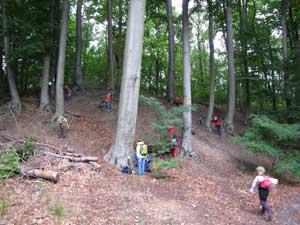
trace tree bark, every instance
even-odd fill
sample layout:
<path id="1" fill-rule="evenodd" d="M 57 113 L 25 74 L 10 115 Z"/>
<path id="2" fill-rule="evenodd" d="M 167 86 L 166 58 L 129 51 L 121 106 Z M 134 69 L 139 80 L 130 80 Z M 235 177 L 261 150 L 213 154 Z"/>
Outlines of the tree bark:
<path id="1" fill-rule="evenodd" d="M 229 87 L 229 93 L 228 98 L 229 96 L 228 106 L 228 110 L 226 118 L 226 124 L 227 128 L 230 132 L 234 130 L 234 124 L 235 104 L 235 76 L 234 59 L 234 55 L 233 36 L 233 32 L 232 15 L 231 0 L 229 0 L 227 4 L 226 15 L 227 29 L 228 59 Z"/>
<path id="2" fill-rule="evenodd" d="M 39 110 L 42 112 L 48 112 L 51 110 L 49 102 L 49 78 L 50 60 L 50 54 L 48 48 L 45 53 L 44 59 L 44 63 L 42 80 L 41 97 Z"/>
<path id="3" fill-rule="evenodd" d="M 112 0 L 107 0 L 108 8 L 107 6 L 108 14 L 108 48 L 109 68 L 109 88 L 110 90 L 114 90 L 114 70 L 113 47 L 113 43 L 112 26 Z"/>
<path id="4" fill-rule="evenodd" d="M 4 49 L 6 62 L 7 68 L 7 77 L 9 85 L 11 97 L 12 97 L 12 100 L 10 104 L 10 108 L 13 112 L 18 113 L 22 112 L 21 111 L 21 102 L 18 91 L 16 85 L 15 76 L 12 64 L 10 60 L 10 44 L 9 40 L 8 21 L 8 1 L 6 0 L 2 0 L 2 9 L 3 29 Z"/>
<path id="5" fill-rule="evenodd" d="M 291 105 L 290 86 L 288 66 L 288 52 L 287 33 L 286 14 L 286 0 L 282 0 L 281 3 L 281 15 L 282 35 L 282 47 L 283 63 L 284 83 L 284 96 L 287 109 L 289 109 Z"/>
<path id="6" fill-rule="evenodd" d="M 117 87 L 119 90 L 120 86 L 120 82 L 122 74 L 122 64 L 123 60 L 122 43 L 122 29 L 123 25 L 122 21 L 123 17 L 123 0 L 119 0 L 119 6 L 118 4 L 119 11 L 118 28 L 118 38 L 117 43 L 118 41 L 117 47 L 118 51 L 117 56 L 118 60 L 117 64 L 118 62 L 117 68 L 118 66 L 117 83 Z"/>
<path id="7" fill-rule="evenodd" d="M 214 111 L 215 91 L 215 68 L 214 49 L 214 27 L 213 20 L 212 1 L 210 0 L 208 0 L 208 4 L 209 22 L 209 37 L 210 57 L 210 99 L 208 112 L 207 116 L 206 125 L 209 131 L 211 131 L 211 127 L 210 127 L 212 116 Z"/>
<path id="8" fill-rule="evenodd" d="M 59 48 L 58 63 L 57 68 L 56 89 L 56 109 L 55 116 L 63 116 L 64 114 L 64 95 L 63 91 L 64 79 L 65 59 L 65 54 L 67 38 L 68 23 L 69 9 L 69 0 L 64 0 L 62 16 L 61 20 L 60 39 L 59 44 Z"/>
<path id="9" fill-rule="evenodd" d="M 82 6 L 83 0 L 77 0 L 76 22 L 76 64 L 75 79 L 75 83 L 77 86 L 77 87 L 81 88 L 83 83 L 82 66 Z"/>
<path id="10" fill-rule="evenodd" d="M 45 47 L 44 64 L 42 78 L 42 83 L 41 92 L 40 105 L 39 110 L 42 112 L 50 112 L 51 110 L 49 96 L 49 79 L 50 73 L 51 57 L 51 53 L 50 48 L 51 50 L 50 44 L 46 44 L 47 46 Z M 51 38 L 53 36 L 54 18 L 54 8 L 55 4 L 54 0 L 51 0 L 50 10 L 49 15 L 48 33 Z"/>
<path id="11" fill-rule="evenodd" d="M 183 150 L 185 155 L 190 155 L 192 152 L 192 135 L 191 137 L 192 129 L 192 120 L 191 109 L 192 105 L 191 94 L 191 73 L 190 56 L 189 35 L 188 6 L 189 0 L 183 0 L 182 5 L 182 19 L 183 41 L 183 64 L 184 86 L 184 105 L 185 109 L 183 118 L 184 120 L 184 125 L 182 145 Z"/>
<path id="12" fill-rule="evenodd" d="M 172 5 L 172 0 L 168 0 L 166 1 L 167 9 L 167 17 L 168 37 L 168 54 L 169 52 L 168 59 L 168 85 L 167 89 L 168 91 L 167 96 L 170 102 L 173 103 L 175 96 L 175 55 L 174 36 L 174 26 L 173 22 Z"/>
<path id="13" fill-rule="evenodd" d="M 247 117 L 250 113 L 251 111 L 250 86 L 248 66 L 247 42 L 247 0 L 239 0 L 240 14 L 240 32 L 242 59 L 242 65 L 243 82 L 245 97 L 245 104 L 244 102 L 245 108 L 245 113 Z"/>
<path id="14" fill-rule="evenodd" d="M 131 0 L 130 2 L 128 19 L 127 24 L 125 51 L 125 55 L 123 69 L 123 73 L 120 97 L 117 130 L 115 140 L 109 151 L 105 156 L 105 160 L 119 168 L 122 166 L 130 166 L 127 158 L 132 156 L 132 148 L 134 141 L 138 106 L 138 102 L 140 86 L 141 67 L 143 43 L 145 10 L 146 0 Z"/>

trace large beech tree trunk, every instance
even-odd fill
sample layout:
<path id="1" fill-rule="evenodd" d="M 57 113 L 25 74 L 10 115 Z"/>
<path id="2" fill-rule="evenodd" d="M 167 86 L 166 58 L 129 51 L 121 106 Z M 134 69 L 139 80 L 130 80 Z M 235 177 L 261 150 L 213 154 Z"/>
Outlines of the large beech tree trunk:
<path id="1" fill-rule="evenodd" d="M 125 55 L 123 68 L 123 72 L 121 88 L 117 128 L 116 135 L 114 142 L 108 153 L 104 157 L 106 161 L 120 168 L 120 166 L 128 166 L 128 157 L 132 157 L 132 148 L 134 141 L 138 106 L 138 102 L 140 86 L 141 66 L 144 29 L 144 21 L 146 0 L 131 0 L 130 3 L 126 34 Z"/>
<path id="2" fill-rule="evenodd" d="M 191 97 L 191 72 L 190 57 L 189 34 L 188 11 L 188 4 L 189 0 L 183 0 L 182 5 L 182 18 L 183 40 L 183 63 L 184 85 L 184 105 L 185 109 L 183 119 L 184 117 L 184 125 L 183 136 L 182 147 L 185 155 L 189 155 L 192 151 L 192 138 L 191 134 L 192 128 L 192 121 L 191 108 L 192 104 Z"/>
<path id="3" fill-rule="evenodd" d="M 234 54 L 233 37 L 233 33 L 232 14 L 231 1 L 228 1 L 227 4 L 226 15 L 227 25 L 227 29 L 228 59 L 228 63 L 229 83 L 229 93 L 228 98 L 229 96 L 228 106 L 228 110 L 226 118 L 226 122 L 227 128 L 228 130 L 233 131 L 234 129 L 234 124 L 235 104 L 235 77 L 234 58 Z"/>
<path id="4" fill-rule="evenodd" d="M 108 49 L 109 67 L 109 88 L 112 90 L 114 90 L 114 67 L 113 50 L 113 43 L 112 26 L 112 0 L 107 0 L 108 7 Z"/>
<path id="5" fill-rule="evenodd" d="M 64 0 L 63 5 L 63 9 L 61 21 L 60 38 L 59 44 L 59 48 L 58 63 L 57 68 L 56 89 L 56 109 L 55 116 L 63 116 L 64 114 L 64 95 L 63 91 L 64 79 L 65 59 L 65 53 L 66 47 L 68 22 L 69 12 L 69 0 Z"/>
<path id="6" fill-rule="evenodd" d="M 173 103 L 175 95 L 175 57 L 174 38 L 174 27 L 173 23 L 172 4 L 172 0 L 168 0 L 166 1 L 167 9 L 167 15 L 168 35 L 168 51 L 169 55 L 168 66 L 168 81 L 167 92 L 168 90 L 167 96 L 169 99 L 171 103 Z"/>
<path id="7" fill-rule="evenodd" d="M 13 112 L 17 113 L 21 112 L 21 102 L 18 91 L 16 85 L 15 76 L 12 64 L 10 60 L 6 60 L 7 70 L 7 77 L 9 85 L 11 97 L 12 97 L 12 100 L 10 104 L 10 108 Z M 6 0 L 2 0 L 2 9 L 3 29 L 4 49 L 6 59 L 10 59 L 10 44 L 9 40 L 8 23 L 8 1 Z"/>
<path id="8" fill-rule="evenodd" d="M 76 64 L 75 79 L 75 83 L 80 89 L 82 86 L 83 81 L 82 70 L 82 6 L 83 0 L 77 0 L 76 22 Z"/>
<path id="9" fill-rule="evenodd" d="M 214 49 L 214 31 L 213 20 L 212 1 L 210 0 L 208 0 L 208 4 L 209 22 L 209 37 L 210 57 L 210 99 L 208 112 L 207 116 L 206 125 L 209 131 L 211 131 L 211 121 L 214 110 L 215 92 L 215 68 Z"/>

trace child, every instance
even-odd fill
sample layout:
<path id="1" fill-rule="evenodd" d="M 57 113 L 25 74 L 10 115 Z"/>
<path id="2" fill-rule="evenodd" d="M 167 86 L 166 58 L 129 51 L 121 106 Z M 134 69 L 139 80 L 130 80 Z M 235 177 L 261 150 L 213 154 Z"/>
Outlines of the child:
<path id="1" fill-rule="evenodd" d="M 67 119 L 63 116 L 59 116 L 57 119 L 58 134 L 58 138 L 65 138 L 65 129 L 66 127 L 69 128 L 69 125 Z"/>
<path id="2" fill-rule="evenodd" d="M 258 185 L 258 190 L 260 203 L 262 208 L 261 210 L 261 214 L 267 213 L 267 218 L 270 222 L 272 218 L 272 211 L 268 204 L 267 203 L 267 196 L 268 198 L 270 188 L 273 187 L 278 184 L 278 180 L 265 175 L 265 171 L 264 167 L 260 166 L 256 168 L 256 170 L 258 174 L 255 178 L 251 186 L 250 191 L 252 193 L 254 193 L 254 190 L 257 185 Z"/>
<path id="3" fill-rule="evenodd" d="M 112 93 L 111 92 L 107 94 L 105 98 L 105 109 L 109 111 L 111 108 L 111 99 Z"/>
<path id="4" fill-rule="evenodd" d="M 219 117 L 214 117 L 214 120 L 213 121 L 215 126 L 216 132 L 218 135 L 221 135 L 221 119 L 217 118 Z"/>
<path id="5" fill-rule="evenodd" d="M 138 160 L 138 175 L 144 175 L 145 169 L 145 165 L 148 152 L 147 147 L 147 146 L 140 138 L 137 142 L 136 149 L 136 156 Z"/>

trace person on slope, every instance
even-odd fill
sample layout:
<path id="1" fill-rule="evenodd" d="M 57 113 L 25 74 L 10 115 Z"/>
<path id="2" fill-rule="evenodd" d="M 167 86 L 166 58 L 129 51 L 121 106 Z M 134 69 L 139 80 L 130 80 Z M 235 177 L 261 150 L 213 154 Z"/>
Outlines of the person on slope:
<path id="1" fill-rule="evenodd" d="M 252 183 L 250 190 L 251 193 L 254 193 L 254 189 L 258 186 L 258 192 L 261 208 L 261 213 L 263 216 L 266 212 L 267 216 L 267 218 L 270 222 L 272 218 L 272 211 L 268 204 L 267 203 L 267 199 L 269 194 L 270 188 L 271 188 L 275 187 L 278 183 L 278 179 L 272 178 L 268 176 L 265 175 L 265 168 L 261 166 L 258 166 L 256 170 L 258 175 L 255 178 Z"/>

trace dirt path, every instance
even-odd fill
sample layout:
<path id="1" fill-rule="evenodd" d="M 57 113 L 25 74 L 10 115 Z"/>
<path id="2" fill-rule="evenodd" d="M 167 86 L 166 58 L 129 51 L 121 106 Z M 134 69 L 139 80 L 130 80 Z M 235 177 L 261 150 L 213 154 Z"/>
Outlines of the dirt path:
<path id="1" fill-rule="evenodd" d="M 249 186 L 253 178 L 252 174 L 248 174 L 235 159 L 241 148 L 228 143 L 228 136 L 217 137 L 195 123 L 194 128 L 196 133 L 193 137 L 193 148 L 198 157 L 198 161 L 183 161 L 180 168 L 168 170 L 169 179 L 158 180 L 147 174 L 142 177 L 122 174 L 100 159 L 102 167 L 100 172 L 93 171 L 89 164 L 73 164 L 65 161 L 43 156 L 40 149 L 37 153 L 39 157 L 33 159 L 31 165 L 57 170 L 61 175 L 61 179 L 56 185 L 46 181 L 18 178 L 11 178 L 0 182 L 0 198 L 8 200 L 12 203 L 3 219 L 3 224 L 88 224 L 92 225 L 133 224 L 173 225 L 227 224 L 282 224 L 293 225 L 300 224 L 300 200 L 299 187 L 280 185 L 276 193 L 271 196 L 270 203 L 275 212 L 273 221 L 268 223 L 259 215 L 257 197 L 248 193 Z M 36 105 L 27 103 L 27 112 L 17 118 L 18 124 L 17 128 L 14 118 L 10 118 L 5 125 L 7 129 L 1 132 L 10 135 L 26 136 L 35 133 L 40 141 L 50 143 L 62 149 L 72 148 L 76 152 L 101 158 L 108 149 L 112 141 L 116 126 L 117 110 L 116 102 L 112 111 L 108 112 L 97 108 L 98 100 L 97 95 L 86 97 L 77 96 L 67 103 L 66 107 L 71 125 L 66 139 L 57 139 L 55 129 L 49 122 L 50 114 L 41 115 L 36 112 Z M 139 111 L 137 134 L 141 136 L 150 133 L 149 124 L 156 115 L 149 107 L 142 106 Z M 60 211 L 64 212 L 60 219 L 58 215 Z M 53 214 L 54 208 L 57 212 Z"/>

